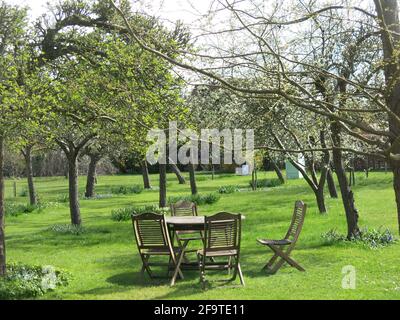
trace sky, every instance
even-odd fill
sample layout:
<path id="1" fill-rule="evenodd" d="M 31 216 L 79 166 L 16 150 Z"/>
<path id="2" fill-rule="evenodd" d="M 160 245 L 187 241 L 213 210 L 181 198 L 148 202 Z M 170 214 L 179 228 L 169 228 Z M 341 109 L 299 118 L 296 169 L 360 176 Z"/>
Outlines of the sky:
<path id="1" fill-rule="evenodd" d="M 190 24 L 199 17 L 199 14 L 204 14 L 207 10 L 213 0 L 163 0 L 141 1 L 135 1 L 131 0 L 132 3 L 135 2 L 134 6 L 139 5 L 148 12 L 167 20 L 174 22 L 178 20 L 181 20 L 186 23 Z M 7 0 L 5 1 L 11 4 L 15 4 L 27 6 L 31 9 L 29 14 L 32 21 L 45 12 L 46 3 L 57 3 L 57 0 Z"/>
<path id="2" fill-rule="evenodd" d="M 130 0 L 135 11 L 144 12 L 163 21 L 165 26 L 173 24 L 178 20 L 182 21 L 189 29 L 199 53 L 209 56 L 243 56 L 248 53 L 258 51 L 258 44 L 253 35 L 249 35 L 248 30 L 243 28 L 236 17 L 226 9 L 221 11 L 221 0 Z M 282 0 L 250 0 L 246 1 L 236 0 L 235 6 L 243 20 L 249 25 L 255 22 L 253 16 L 260 16 L 268 17 L 273 13 L 275 1 L 280 9 L 278 13 L 283 15 L 278 18 L 291 20 L 298 17 L 297 7 L 290 9 L 292 3 L 300 4 L 304 1 Z M 196 64 L 203 69 L 215 70 L 217 68 L 222 68 L 222 73 L 231 72 L 232 64 L 241 74 L 242 70 L 247 70 L 246 66 L 251 59 L 258 63 L 261 56 L 254 55 L 239 59 L 218 59 L 196 58 Z M 309 27 L 309 21 L 298 25 L 290 26 L 268 33 L 269 38 L 276 35 L 278 42 L 288 43 L 294 39 L 301 39 L 303 31 L 307 31 Z M 31 21 L 35 21 L 40 15 L 46 12 L 46 3 L 55 4 L 60 0 L 3 0 L 9 3 L 27 6 L 31 9 L 29 13 Z M 365 0 L 342 0 L 349 5 L 366 4 Z M 315 2 L 320 6 L 335 3 L 337 0 L 319 0 Z M 210 7 L 215 10 L 212 14 L 208 14 Z M 301 16 L 305 13 L 301 11 Z M 257 29 L 256 33 L 261 32 Z"/>

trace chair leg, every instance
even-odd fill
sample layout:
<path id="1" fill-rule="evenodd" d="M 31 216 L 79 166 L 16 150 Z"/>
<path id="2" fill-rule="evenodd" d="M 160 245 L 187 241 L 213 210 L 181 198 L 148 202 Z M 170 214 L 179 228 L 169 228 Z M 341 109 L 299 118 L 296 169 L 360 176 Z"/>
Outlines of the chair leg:
<path id="1" fill-rule="evenodd" d="M 234 265 L 232 266 L 233 268 L 233 274 L 230 280 L 230 281 L 234 281 L 236 278 L 238 274 L 238 268 L 239 262 L 237 257 L 234 257 L 235 261 Z M 230 259 L 233 259 L 233 257 L 230 257 Z"/>
<path id="2" fill-rule="evenodd" d="M 230 256 L 228 260 L 228 275 L 230 275 L 232 270 L 232 257 Z"/>
<path id="3" fill-rule="evenodd" d="M 239 276 L 240 281 L 242 286 L 245 286 L 245 283 L 243 275 L 241 269 L 240 263 L 238 263 L 237 266 L 237 268 Z"/>
<path id="4" fill-rule="evenodd" d="M 142 269 L 141 271 L 143 274 L 145 269 L 151 279 L 153 278 L 152 272 L 148 263 L 150 256 L 148 255 L 142 255 L 141 253 L 142 263 Z"/>
<path id="5" fill-rule="evenodd" d="M 285 262 L 285 260 L 281 258 L 275 263 L 276 264 L 272 266 L 268 269 L 269 273 L 274 274 L 282 267 Z"/>
<path id="6" fill-rule="evenodd" d="M 306 270 L 303 267 L 299 265 L 296 261 L 291 258 L 292 257 L 287 256 L 284 260 L 290 265 L 300 271 L 304 272 Z"/>
<path id="7" fill-rule="evenodd" d="M 277 259 L 278 257 L 277 253 L 276 255 L 275 253 L 274 255 L 265 265 L 262 269 L 263 270 L 270 269 L 273 265 Z"/>
<path id="8" fill-rule="evenodd" d="M 241 285 L 245 286 L 244 278 L 243 275 L 240 264 L 238 255 L 234 257 L 235 261 L 234 272 L 232 279 L 231 279 L 232 281 L 236 279 L 237 275 L 239 275 L 239 278 Z"/>
<path id="9" fill-rule="evenodd" d="M 282 265 L 286 262 L 291 266 L 294 267 L 300 271 L 305 271 L 305 269 L 301 267 L 298 263 L 291 258 L 290 257 L 291 250 L 289 248 L 289 250 L 285 252 L 276 246 L 270 245 L 269 247 L 273 250 L 276 256 L 279 256 L 279 260 L 271 270 L 270 268 L 271 273 L 276 273 Z"/>
<path id="10" fill-rule="evenodd" d="M 200 254 L 197 254 L 198 261 L 199 267 L 200 277 L 200 281 L 202 289 L 204 290 L 206 289 L 205 280 L 205 267 L 204 263 L 203 258 Z"/>

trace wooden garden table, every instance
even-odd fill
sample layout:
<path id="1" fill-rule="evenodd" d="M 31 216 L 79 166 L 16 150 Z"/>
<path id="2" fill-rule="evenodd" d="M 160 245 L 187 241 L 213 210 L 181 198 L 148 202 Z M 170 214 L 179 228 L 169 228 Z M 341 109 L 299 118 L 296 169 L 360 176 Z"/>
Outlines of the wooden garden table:
<path id="1" fill-rule="evenodd" d="M 169 227 L 174 230 L 173 234 L 177 231 L 188 231 L 186 230 L 200 231 L 204 230 L 205 216 L 166 216 L 165 219 L 166 222 Z M 183 259 L 185 254 L 187 245 L 194 238 L 183 238 L 183 243 L 180 254 L 178 258 L 178 262 L 171 281 L 171 287 L 175 282 L 179 271 L 183 268 L 189 268 L 198 267 L 198 262 L 191 262 L 183 263 Z M 246 217 L 242 215 L 242 221 Z"/>
<path id="2" fill-rule="evenodd" d="M 204 229 L 205 217 L 206 216 L 168 216 L 170 217 L 165 217 L 166 223 L 170 226 L 175 230 L 177 231 L 194 230 L 199 230 L 199 231 Z"/>
<path id="3" fill-rule="evenodd" d="M 166 216 L 165 219 L 166 223 L 174 228 L 174 230 L 184 231 L 185 230 L 204 230 L 205 216 Z M 242 220 L 244 220 L 246 216 L 242 215 Z"/>

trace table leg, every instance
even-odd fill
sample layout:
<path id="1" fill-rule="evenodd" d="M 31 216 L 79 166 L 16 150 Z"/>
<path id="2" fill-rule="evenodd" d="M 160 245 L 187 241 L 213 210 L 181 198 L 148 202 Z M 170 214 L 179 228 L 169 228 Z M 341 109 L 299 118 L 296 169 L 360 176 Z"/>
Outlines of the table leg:
<path id="1" fill-rule="evenodd" d="M 181 248 L 181 251 L 178 258 L 175 270 L 174 269 L 173 277 L 172 277 L 170 285 L 172 286 L 175 284 L 178 273 L 180 273 L 181 272 L 180 267 L 182 263 L 186 248 L 189 241 L 190 240 L 184 240 L 184 242 Z"/>

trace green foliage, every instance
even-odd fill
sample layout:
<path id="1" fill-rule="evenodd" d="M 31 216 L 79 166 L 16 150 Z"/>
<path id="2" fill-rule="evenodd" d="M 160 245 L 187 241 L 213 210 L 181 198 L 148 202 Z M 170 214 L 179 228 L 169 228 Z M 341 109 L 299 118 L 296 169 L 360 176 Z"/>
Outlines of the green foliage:
<path id="1" fill-rule="evenodd" d="M 257 189 L 258 188 L 269 188 L 276 187 L 282 185 L 282 182 L 278 179 L 258 179 L 256 182 Z M 249 183 L 250 187 L 253 187 L 253 183 L 251 180 Z"/>
<path id="2" fill-rule="evenodd" d="M 216 203 L 220 198 L 220 195 L 216 193 L 210 193 L 206 194 L 200 194 L 185 196 L 179 196 L 169 197 L 168 201 L 170 202 L 168 203 L 175 203 L 179 201 L 190 201 L 196 203 L 197 205 L 210 204 Z"/>
<path id="3" fill-rule="evenodd" d="M 28 196 L 28 190 L 25 188 L 23 189 L 19 192 L 19 196 L 21 197 L 25 197 Z"/>
<path id="4" fill-rule="evenodd" d="M 345 235 L 339 233 L 336 229 L 332 229 L 327 232 L 322 234 L 321 237 L 329 244 L 348 241 L 348 242 L 352 242 L 364 244 L 368 247 L 373 249 L 390 245 L 398 241 L 398 240 L 391 232 L 388 228 L 370 229 L 366 227 L 362 229 L 359 236 L 350 240 L 349 241 Z"/>
<path id="5" fill-rule="evenodd" d="M 30 213 L 41 208 L 39 205 L 23 204 L 18 204 L 10 202 L 6 202 L 5 205 L 5 212 L 6 216 L 18 216 L 18 215 Z"/>
<path id="6" fill-rule="evenodd" d="M 211 176 L 205 175 L 196 174 L 196 181 L 204 181 L 208 180 L 212 178 Z"/>
<path id="7" fill-rule="evenodd" d="M 346 236 L 340 233 L 335 229 L 330 229 L 330 230 L 322 234 L 321 237 L 323 239 L 328 243 L 334 243 L 338 242 L 347 241 L 347 240 Z"/>
<path id="8" fill-rule="evenodd" d="M 32 213 L 33 212 L 38 213 L 47 208 L 52 207 L 59 207 L 59 203 L 57 202 L 47 202 L 37 201 L 39 202 L 35 205 L 27 204 L 16 203 L 7 201 L 6 203 L 5 201 L 5 212 L 6 216 L 18 216 L 24 214 Z"/>
<path id="9" fill-rule="evenodd" d="M 57 224 L 52 226 L 47 230 L 59 234 L 63 234 L 80 235 L 87 232 L 87 230 L 82 226 L 75 225 L 69 224 Z"/>
<path id="10" fill-rule="evenodd" d="M 125 221 L 129 220 L 134 213 L 135 211 L 135 207 L 124 207 L 126 208 L 121 208 L 112 210 L 111 213 L 111 219 L 115 221 Z"/>
<path id="11" fill-rule="evenodd" d="M 60 207 L 60 203 L 59 202 L 45 201 L 46 202 L 40 201 L 38 198 L 38 203 L 37 205 L 38 211 L 41 211 L 47 208 L 56 208 Z"/>
<path id="12" fill-rule="evenodd" d="M 67 203 L 69 200 L 69 194 L 60 194 L 59 196 L 58 194 L 56 201 L 60 203 Z"/>
<path id="13" fill-rule="evenodd" d="M 226 185 L 228 186 L 223 186 L 219 187 L 218 192 L 218 193 L 223 194 L 229 194 L 237 192 L 240 190 L 239 186 L 235 185 Z"/>
<path id="14" fill-rule="evenodd" d="M 110 193 L 113 194 L 125 194 L 123 195 L 132 194 L 139 194 L 143 191 L 143 187 L 141 185 L 137 185 L 129 186 L 122 185 L 118 186 L 112 186 L 110 189 Z"/>
<path id="15" fill-rule="evenodd" d="M 0 278 L 0 300 L 7 300 L 32 298 L 44 295 L 46 292 L 51 291 L 61 286 L 65 286 L 68 284 L 69 276 L 66 272 L 58 270 L 51 266 L 32 266 L 20 264 L 8 264 L 7 269 L 7 274 L 4 278 Z"/>
<path id="16" fill-rule="evenodd" d="M 113 196 L 112 192 L 110 191 L 109 193 L 103 194 L 97 194 L 93 197 L 85 197 L 85 195 L 83 193 L 79 195 L 80 198 L 84 200 L 98 200 L 112 198 Z M 59 194 L 56 200 L 59 203 L 68 203 L 69 201 L 69 194 Z M 114 193 L 118 194 L 122 194 L 134 193 L 132 192 L 127 192 L 127 190 L 123 190 L 122 186 L 120 187 L 116 187 Z"/>
<path id="17" fill-rule="evenodd" d="M 83 200 L 95 200 L 108 199 L 113 197 L 113 194 L 107 193 L 109 194 L 95 194 L 94 197 L 85 197 L 84 195 Z"/>
<path id="18" fill-rule="evenodd" d="M 151 212 L 161 214 L 168 214 L 169 212 L 169 208 L 161 208 L 156 205 L 147 205 L 145 206 L 141 206 L 139 207 L 135 206 L 131 206 L 123 208 L 112 210 L 111 215 L 111 219 L 115 221 L 127 221 L 131 219 L 132 215 L 148 212 Z"/>

